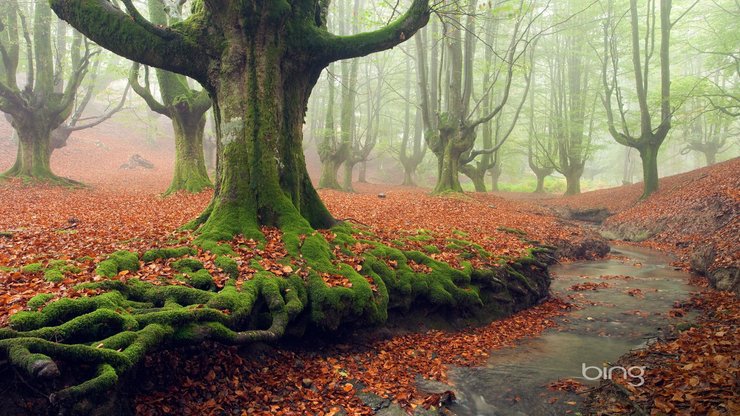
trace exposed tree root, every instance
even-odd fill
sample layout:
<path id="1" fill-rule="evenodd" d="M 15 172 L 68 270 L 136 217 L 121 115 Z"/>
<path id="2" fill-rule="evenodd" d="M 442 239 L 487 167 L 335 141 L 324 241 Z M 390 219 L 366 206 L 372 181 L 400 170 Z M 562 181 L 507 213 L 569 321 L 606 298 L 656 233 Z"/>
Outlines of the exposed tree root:
<path id="1" fill-rule="evenodd" d="M 51 400 L 62 409 L 111 389 L 122 376 L 142 362 L 149 352 L 170 346 L 193 344 L 208 340 L 231 344 L 280 340 L 289 329 L 332 331 L 341 327 L 377 325 L 387 321 L 389 310 L 406 311 L 419 307 L 440 309 L 449 314 L 474 315 L 484 313 L 489 317 L 502 317 L 536 303 L 547 295 L 549 283 L 545 262 L 551 252 L 547 249 L 532 249 L 531 255 L 489 270 L 474 270 L 468 262 L 461 271 L 417 251 L 402 251 L 371 240 L 357 240 L 348 226 L 340 225 L 331 230 L 338 236 L 332 243 L 345 251 L 359 243 L 372 245 L 363 255 L 362 268 L 355 268 L 335 258 L 322 234 L 294 235 L 286 232 L 283 237 L 288 253 L 309 265 L 308 276 L 291 273 L 287 278 L 261 269 L 237 288 L 236 272 L 220 291 L 176 285 L 158 285 L 133 279 L 126 282 L 111 280 L 82 284 L 83 288 L 103 290 L 99 295 L 74 299 L 62 298 L 36 310 L 19 312 L 10 318 L 10 328 L 0 328 L 0 354 L 7 356 L 9 363 L 34 379 L 60 377 L 57 360 L 96 368 L 95 374 L 88 380 L 56 392 Z M 126 264 L 134 253 L 116 252 L 107 261 L 116 272 L 139 266 L 137 256 L 134 264 Z M 320 274 L 327 272 L 342 275 L 351 282 L 351 287 L 327 286 Z M 143 257 L 148 261 L 162 256 L 180 256 L 193 253 L 186 248 L 146 252 Z M 211 278 L 207 271 L 201 270 L 201 280 Z M 413 271 L 412 265 L 423 267 L 426 272 Z M 229 269 L 227 257 L 219 267 Z M 215 287 L 199 281 L 198 287 Z"/>

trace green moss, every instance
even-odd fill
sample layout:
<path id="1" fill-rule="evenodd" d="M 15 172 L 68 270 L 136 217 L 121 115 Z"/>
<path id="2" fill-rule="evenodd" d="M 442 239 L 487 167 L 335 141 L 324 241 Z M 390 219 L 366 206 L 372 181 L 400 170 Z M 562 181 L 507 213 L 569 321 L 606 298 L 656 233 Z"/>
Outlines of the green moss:
<path id="1" fill-rule="evenodd" d="M 427 245 L 423 246 L 423 248 L 426 252 L 432 254 L 436 254 L 440 253 L 440 251 L 437 246 L 431 245 Z"/>
<path id="2" fill-rule="evenodd" d="M 54 269 L 47 269 L 44 274 L 44 278 L 46 281 L 53 282 L 59 282 L 63 280 L 64 279 L 64 275 L 60 270 Z"/>
<path id="3" fill-rule="evenodd" d="M 451 232 L 455 235 L 462 237 L 468 237 L 469 234 L 465 232 L 458 230 L 454 230 Z"/>
<path id="4" fill-rule="evenodd" d="M 225 243 L 219 243 L 215 240 L 203 239 L 197 239 L 195 243 L 203 249 L 203 250 L 207 250 L 216 255 L 234 255 L 235 253 L 230 245 Z"/>
<path id="5" fill-rule="evenodd" d="M 203 269 L 203 264 L 199 260 L 190 258 L 185 258 L 176 261 L 172 263 L 172 268 L 180 272 L 191 272 L 198 271 Z"/>
<path id="6" fill-rule="evenodd" d="M 79 258 L 78 259 L 77 257 L 76 262 L 81 263 L 86 263 L 86 262 L 94 260 L 94 258 L 90 256 L 84 256 Z"/>
<path id="7" fill-rule="evenodd" d="M 137 271 L 139 268 L 139 260 L 137 254 L 124 250 L 120 250 L 110 255 L 108 259 L 99 263 L 95 271 L 96 274 L 106 277 L 114 277 L 120 272 L 125 270 L 132 271 Z"/>
<path id="8" fill-rule="evenodd" d="M 166 248 L 154 249 L 146 251 L 142 257 L 143 262 L 150 262 L 158 259 L 175 258 L 182 257 L 186 255 L 193 255 L 197 254 L 197 250 L 191 247 L 183 246 L 184 247 Z"/>
<path id="9" fill-rule="evenodd" d="M 37 262 L 38 263 L 33 263 L 25 265 L 21 267 L 21 271 L 24 273 L 35 273 L 40 272 L 44 269 L 41 263 Z"/>
<path id="10" fill-rule="evenodd" d="M 215 286 L 213 278 L 209 272 L 203 268 L 199 270 L 188 274 L 189 278 L 186 280 L 188 284 L 197 289 L 206 290 L 210 290 L 215 289 Z"/>
<path id="11" fill-rule="evenodd" d="M 100 262 L 96 268 L 94 272 L 98 275 L 106 277 L 115 277 L 118 273 L 118 267 L 117 263 L 113 260 L 105 260 Z"/>
<path id="12" fill-rule="evenodd" d="M 226 255 L 222 255 L 217 257 L 214 263 L 215 266 L 221 269 L 233 279 L 237 278 L 239 274 L 238 265 L 236 261 L 232 258 Z"/>
<path id="13" fill-rule="evenodd" d="M 497 226 L 497 230 L 505 232 L 512 234 L 523 236 L 527 234 L 526 232 L 515 228 L 512 228 L 503 226 L 499 226 L 498 228 Z"/>
<path id="14" fill-rule="evenodd" d="M 28 308 L 34 310 L 38 309 L 45 305 L 48 301 L 55 297 L 54 295 L 49 293 L 44 293 L 36 295 L 30 299 L 27 304 Z"/>

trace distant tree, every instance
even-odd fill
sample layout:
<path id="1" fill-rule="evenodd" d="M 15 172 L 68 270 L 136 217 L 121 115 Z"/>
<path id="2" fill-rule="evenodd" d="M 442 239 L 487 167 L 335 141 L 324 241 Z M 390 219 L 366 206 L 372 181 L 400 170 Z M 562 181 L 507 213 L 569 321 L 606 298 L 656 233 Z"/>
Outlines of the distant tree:
<path id="1" fill-rule="evenodd" d="M 17 134 L 19 143 L 15 164 L 0 177 L 20 177 L 57 184 L 72 185 L 79 183 L 56 175 L 50 169 L 50 157 L 54 148 L 52 144 L 52 132 L 63 124 L 73 112 L 77 92 L 88 70 L 91 58 L 95 53 L 79 33 L 75 32 L 70 49 L 53 50 L 51 29 L 55 26 L 51 10 L 46 2 L 37 2 L 33 8 L 33 20 L 30 28 L 26 16 L 27 10 L 21 8 L 16 0 L 3 0 L 0 4 L 0 88 L 0 110 L 9 115 L 10 121 Z M 17 82 L 19 68 L 25 65 L 24 84 L 21 88 Z M 59 29 L 55 36 L 67 38 L 67 25 L 55 25 Z M 66 53 L 69 53 L 70 68 L 65 72 Z M 21 46 L 25 44 L 25 57 L 21 61 Z M 67 45 L 61 40 L 57 45 Z"/>
<path id="2" fill-rule="evenodd" d="M 150 86 L 149 69 L 145 68 L 143 86 L 140 82 L 140 63 L 134 63 L 130 73 L 129 80 L 135 92 L 144 99 L 151 110 L 167 117 L 171 120 L 175 137 L 175 164 L 173 180 L 164 195 L 180 191 L 184 191 L 196 193 L 212 186 L 205 163 L 203 140 L 207 112 L 211 107 L 211 101 L 205 89 L 197 90 L 190 87 L 185 76 L 160 69 L 155 70 L 161 103 L 153 95 Z M 164 25 L 178 23 L 179 11 L 172 7 L 166 10 L 172 11 L 168 17 L 163 0 L 148 0 L 150 19 L 153 24 Z"/>
<path id="3" fill-rule="evenodd" d="M 602 81 L 604 93 L 602 100 L 606 111 L 609 131 L 614 140 L 623 145 L 635 148 L 639 153 L 642 160 L 643 180 L 644 184 L 642 198 L 646 198 L 658 190 L 659 179 L 657 158 L 659 149 L 670 129 L 673 116 L 671 105 L 670 44 L 671 31 L 676 22 L 671 20 L 672 0 L 663 0 L 659 2 L 659 12 L 654 1 L 647 2 L 644 15 L 644 34 L 642 39 L 637 0 L 630 0 L 628 13 L 632 68 L 629 74 L 634 80 L 634 96 L 638 103 L 639 109 L 638 132 L 633 132 L 627 109 L 626 99 L 628 95 L 620 83 L 625 77 L 620 68 L 619 27 L 620 20 L 613 6 L 613 0 L 608 0 L 603 29 Z M 659 30 L 660 97 L 659 115 L 654 117 L 655 110 L 649 106 L 649 92 L 653 53 L 656 43 L 656 34 Z"/>
<path id="4" fill-rule="evenodd" d="M 441 89 L 438 82 L 428 83 L 430 69 L 436 69 L 436 58 L 432 48 L 432 62 L 427 66 L 424 39 L 417 37 L 417 73 L 419 77 L 422 113 L 425 126 L 425 139 L 429 147 L 438 159 L 438 177 L 434 192 L 462 192 L 459 176 L 460 168 L 480 154 L 492 153 L 495 149 L 474 150 L 477 127 L 488 122 L 498 115 L 506 104 L 510 96 L 512 82 L 518 65 L 533 37 L 531 33 L 532 24 L 536 17 L 532 13 L 535 6 L 524 0 L 514 5 L 511 14 L 514 21 L 510 39 L 491 82 L 498 80 L 500 74 L 504 78 L 498 102 L 487 113 L 473 119 L 476 106 L 471 106 L 475 75 L 473 69 L 477 39 L 476 20 L 477 0 L 471 0 L 464 7 L 460 6 L 444 15 L 446 53 L 444 81 L 446 86 Z M 445 93 L 444 101 L 445 105 L 444 111 L 438 111 L 440 105 L 435 101 L 440 95 L 435 88 Z M 493 85 L 484 85 L 485 92 Z M 465 24 L 461 20 L 460 15 L 465 15 Z M 431 80 L 437 75 L 432 71 Z"/>
<path id="5" fill-rule="evenodd" d="M 411 81 L 411 59 L 406 59 L 405 66 L 404 98 L 407 104 L 404 107 L 404 121 L 401 142 L 397 153 L 401 164 L 404 170 L 403 186 L 416 186 L 416 181 L 415 177 L 417 169 L 423 160 L 427 149 L 423 142 L 423 122 L 420 108 L 412 105 Z M 413 124 L 413 135 L 411 132 L 411 109 L 415 107 L 415 112 Z"/>
<path id="6" fill-rule="evenodd" d="M 375 80 L 370 79 L 369 69 L 369 65 L 364 65 L 367 71 L 365 75 L 368 87 L 367 120 L 367 125 L 363 132 L 355 126 L 355 130 L 352 135 L 352 140 L 349 152 L 344 162 L 344 172 L 343 189 L 349 192 L 353 191 L 352 183 L 353 177 L 353 170 L 355 165 L 366 162 L 369 158 L 372 151 L 378 143 L 378 139 L 380 127 L 380 119 L 383 96 L 383 87 L 384 77 L 382 65 L 377 64 L 377 71 Z M 375 82 L 375 89 L 372 89 L 372 81 Z"/>
<path id="7" fill-rule="evenodd" d="M 50 145 L 49 147 L 51 152 L 66 146 L 68 140 L 72 133 L 97 126 L 108 120 L 124 108 L 130 87 L 130 83 L 127 83 L 118 103 L 106 109 L 103 113 L 93 116 L 85 116 L 85 113 L 92 99 L 100 88 L 98 75 L 100 68 L 101 59 L 99 55 L 92 66 L 86 82 L 87 85 L 82 96 L 78 93 L 76 97 L 72 114 L 66 121 L 52 131 Z"/>

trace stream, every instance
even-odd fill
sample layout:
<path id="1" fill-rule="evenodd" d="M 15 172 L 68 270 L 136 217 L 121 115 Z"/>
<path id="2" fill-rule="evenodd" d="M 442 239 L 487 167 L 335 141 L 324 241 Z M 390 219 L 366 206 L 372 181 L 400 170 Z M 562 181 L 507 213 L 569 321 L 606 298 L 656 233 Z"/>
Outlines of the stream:
<path id="1" fill-rule="evenodd" d="M 675 301 L 687 300 L 690 292 L 698 289 L 687 284 L 689 275 L 668 265 L 670 259 L 658 252 L 632 246 L 613 246 L 609 259 L 556 265 L 550 269 L 553 279 L 551 289 L 554 294 L 579 306 L 563 317 L 557 318 L 560 326 L 546 331 L 540 336 L 524 340 L 515 346 L 494 351 L 484 367 L 452 367 L 448 374 L 458 399 L 448 408 L 457 415 L 577 415 L 583 409 L 583 397 L 573 393 L 549 390 L 546 385 L 559 379 L 571 378 L 588 386 L 598 385 L 597 378 L 609 364 L 631 350 L 645 345 L 650 339 L 660 335 L 672 323 L 689 320 L 694 317 L 668 318 Z M 639 384 L 641 368 L 627 368 L 628 374 L 619 369 L 612 370 L 612 378 L 625 377 L 632 383 Z M 585 284 L 609 285 L 595 290 L 572 290 L 573 285 Z M 584 367 L 598 367 L 586 369 L 585 374 L 594 381 L 584 378 Z"/>

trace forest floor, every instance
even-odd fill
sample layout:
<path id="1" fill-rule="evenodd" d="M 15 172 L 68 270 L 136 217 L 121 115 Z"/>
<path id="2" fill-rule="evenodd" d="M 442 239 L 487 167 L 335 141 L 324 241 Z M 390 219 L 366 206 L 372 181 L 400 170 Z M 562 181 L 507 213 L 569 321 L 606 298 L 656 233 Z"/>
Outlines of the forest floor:
<path id="1" fill-rule="evenodd" d="M 315 341 L 307 345 L 252 346 L 243 348 L 208 345 L 160 352 L 149 357 L 144 370 L 147 382 L 136 392 L 136 411 L 141 415 L 190 414 L 373 414 L 361 397 L 368 392 L 393 401 L 410 410 L 439 403 L 445 397 L 416 390 L 416 376 L 445 382 L 447 365 L 481 365 L 491 351 L 535 335 L 556 324 L 554 318 L 567 312 L 569 304 L 554 298 L 540 305 L 485 326 L 449 332 L 421 327 L 416 331 L 354 340 L 350 337 L 328 342 Z M 603 225 L 604 230 L 640 232 L 640 244 L 675 254 L 681 267 L 688 268 L 690 254 L 701 245 L 712 244 L 716 251 L 714 267 L 738 266 L 738 220 L 740 159 L 713 167 L 661 180 L 662 191 L 648 201 L 638 202 L 640 184 L 565 198 L 526 198 L 515 195 L 470 194 L 454 197 L 432 197 L 425 190 L 381 185 L 356 184 L 354 194 L 323 190 L 319 193 L 335 217 L 368 227 L 386 241 L 425 228 L 442 240 L 429 242 L 443 247 L 443 236 L 463 235 L 495 255 L 516 257 L 531 246 L 530 239 L 557 246 L 593 238 L 596 228 L 568 218 L 568 208 L 605 208 L 612 214 Z M 95 264 L 114 250 L 124 249 L 138 252 L 192 238 L 191 234 L 173 230 L 197 215 L 208 203 L 211 192 L 162 198 L 157 194 L 168 187 L 168 170 L 118 170 L 121 161 L 90 157 L 102 147 L 96 140 L 84 139 L 58 153 L 55 169 L 60 174 L 91 184 L 92 188 L 71 190 L 47 187 L 27 187 L 17 181 L 0 185 L 0 324 L 6 325 L 8 316 L 26 307 L 27 300 L 40 292 L 72 297 L 84 295 L 72 289 L 77 283 L 99 279 L 94 272 Z M 653 381 L 623 400 L 618 398 L 621 390 L 594 398 L 594 405 L 609 414 L 629 408 L 623 402 L 635 402 L 648 413 L 696 414 L 709 401 L 720 415 L 736 413 L 737 397 L 728 397 L 738 376 L 738 323 L 740 308 L 736 297 L 706 288 L 687 305 L 706 312 L 698 325 L 645 352 L 655 358 Z M 61 258 L 81 269 L 57 282 L 46 281 L 41 273 L 22 273 L 21 266 Z M 130 276 L 148 280 L 174 273 L 167 263 L 133 272 Z M 280 257 L 279 236 L 267 229 L 268 243 Z M 144 155 L 158 166 L 167 166 L 165 154 Z M 438 260 L 454 261 L 455 253 L 440 249 Z M 214 258 L 202 252 L 197 255 L 208 268 Z M 326 282 L 340 286 L 344 281 Z"/>

